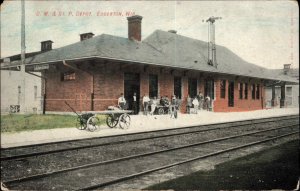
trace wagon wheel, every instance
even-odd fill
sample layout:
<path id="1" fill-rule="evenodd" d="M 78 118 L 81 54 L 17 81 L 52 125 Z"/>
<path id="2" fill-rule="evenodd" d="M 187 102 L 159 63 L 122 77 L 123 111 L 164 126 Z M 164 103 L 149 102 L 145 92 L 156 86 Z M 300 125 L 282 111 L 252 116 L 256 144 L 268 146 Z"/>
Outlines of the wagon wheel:
<path id="1" fill-rule="evenodd" d="M 118 123 L 118 118 L 113 115 L 112 116 L 111 114 L 107 116 L 106 119 L 106 123 L 110 128 L 114 128 Z"/>
<path id="2" fill-rule="evenodd" d="M 164 108 L 159 108 L 158 110 L 158 114 L 161 115 L 165 114 L 164 113 Z"/>
<path id="3" fill-rule="evenodd" d="M 130 125 L 131 119 L 129 115 L 125 113 L 123 114 L 119 117 L 119 124 L 120 128 L 124 129 L 128 129 Z"/>
<path id="4" fill-rule="evenodd" d="M 100 127 L 99 118 L 95 116 L 93 116 L 89 118 L 87 122 L 87 126 L 88 130 L 93 132 L 94 131 L 98 128 Z"/>
<path id="5" fill-rule="evenodd" d="M 80 117 L 78 117 L 77 120 L 76 124 L 76 128 L 80 130 L 85 130 L 87 128 L 87 124 L 86 120 Z"/>

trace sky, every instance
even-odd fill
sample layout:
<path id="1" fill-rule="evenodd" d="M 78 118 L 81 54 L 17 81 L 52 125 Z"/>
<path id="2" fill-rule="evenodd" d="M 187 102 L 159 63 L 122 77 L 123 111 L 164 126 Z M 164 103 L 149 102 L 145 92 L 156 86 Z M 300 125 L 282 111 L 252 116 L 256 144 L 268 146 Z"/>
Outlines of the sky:
<path id="1" fill-rule="evenodd" d="M 275 69 L 283 68 L 283 64 L 292 64 L 292 68 L 299 68 L 299 9 L 296 1 L 174 1 L 41 1 L 29 1 L 25 0 L 26 52 L 40 51 L 40 41 L 49 40 L 54 41 L 53 48 L 59 48 L 79 41 L 79 33 L 92 32 L 96 35 L 106 34 L 127 37 L 128 33 L 126 14 L 134 14 L 142 16 L 142 40 L 158 29 L 166 31 L 171 30 L 176 30 L 177 34 L 204 41 L 208 41 L 208 25 L 205 21 L 212 16 L 223 18 L 216 21 L 215 30 L 216 44 L 225 46 L 246 61 L 266 68 Z M 5 1 L 1 6 L 1 58 L 21 53 L 21 1 Z M 106 16 L 111 12 L 118 12 L 122 15 Z"/>

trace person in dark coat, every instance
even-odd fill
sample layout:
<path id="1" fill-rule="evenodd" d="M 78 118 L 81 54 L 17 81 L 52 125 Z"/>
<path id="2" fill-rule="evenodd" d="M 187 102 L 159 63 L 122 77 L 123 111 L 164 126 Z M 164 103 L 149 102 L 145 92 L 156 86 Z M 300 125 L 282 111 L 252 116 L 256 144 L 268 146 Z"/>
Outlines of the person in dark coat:
<path id="1" fill-rule="evenodd" d="M 187 106 L 186 104 L 187 113 L 189 114 L 192 112 L 190 110 L 192 106 L 192 99 L 188 94 L 187 99 Z"/>
<path id="2" fill-rule="evenodd" d="M 134 91 L 133 98 L 133 112 L 135 115 L 138 114 L 137 103 L 137 97 L 135 92 Z"/>

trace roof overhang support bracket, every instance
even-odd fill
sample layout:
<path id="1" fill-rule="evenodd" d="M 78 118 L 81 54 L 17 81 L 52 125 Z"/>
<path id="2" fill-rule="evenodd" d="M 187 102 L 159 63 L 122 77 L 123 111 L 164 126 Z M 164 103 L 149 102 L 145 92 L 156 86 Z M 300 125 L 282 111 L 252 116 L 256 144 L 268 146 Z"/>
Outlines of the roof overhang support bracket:
<path id="1" fill-rule="evenodd" d="M 39 75 L 26 71 L 26 73 L 27 73 L 34 76 L 44 79 L 48 79 L 46 77 Z"/>
<path id="2" fill-rule="evenodd" d="M 199 73 L 199 78 L 201 79 L 203 77 L 203 73 Z"/>
<path id="3" fill-rule="evenodd" d="M 173 69 L 171 69 L 170 72 L 171 75 L 173 75 L 175 70 Z"/>
<path id="4" fill-rule="evenodd" d="M 164 70 L 163 68 L 160 68 L 160 74 L 162 74 Z"/>
<path id="5" fill-rule="evenodd" d="M 271 84 L 267 84 L 264 86 L 268 87 L 271 87 L 277 85 L 281 85 L 281 81 L 280 80 L 276 82 Z"/>
<path id="6" fill-rule="evenodd" d="M 147 71 L 149 67 L 148 65 L 145 65 L 143 69 L 145 73 L 146 71 L 147 73 Z"/>
<path id="7" fill-rule="evenodd" d="M 189 70 L 184 70 L 183 72 L 183 76 L 186 76 Z"/>

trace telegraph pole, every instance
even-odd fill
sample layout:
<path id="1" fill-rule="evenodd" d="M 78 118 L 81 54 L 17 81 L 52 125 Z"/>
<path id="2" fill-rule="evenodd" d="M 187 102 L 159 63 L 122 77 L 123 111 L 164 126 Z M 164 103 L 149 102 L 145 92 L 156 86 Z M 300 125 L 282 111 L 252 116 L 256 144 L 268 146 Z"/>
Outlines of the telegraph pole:
<path id="1" fill-rule="evenodd" d="M 214 24 L 216 20 L 221 19 L 223 18 L 219 17 L 215 17 L 213 16 L 206 20 L 206 22 L 209 22 L 208 29 L 208 64 L 212 65 L 213 66 L 217 67 L 216 56 L 215 36 L 215 26 Z"/>
<path id="2" fill-rule="evenodd" d="M 20 109 L 20 113 L 24 114 L 26 113 L 26 109 L 25 92 L 25 55 L 25 49 L 26 51 L 25 42 L 25 0 L 21 0 L 21 64 L 20 68 L 21 72 L 21 84 Z"/>

